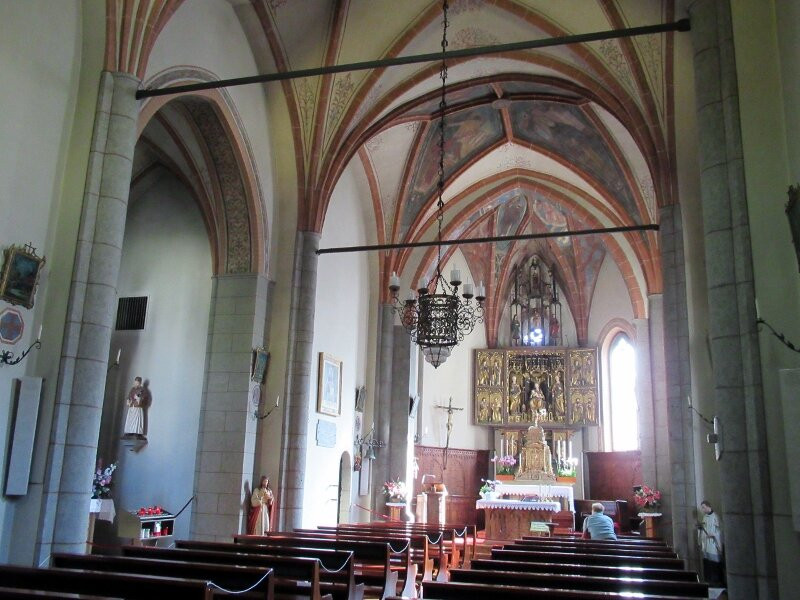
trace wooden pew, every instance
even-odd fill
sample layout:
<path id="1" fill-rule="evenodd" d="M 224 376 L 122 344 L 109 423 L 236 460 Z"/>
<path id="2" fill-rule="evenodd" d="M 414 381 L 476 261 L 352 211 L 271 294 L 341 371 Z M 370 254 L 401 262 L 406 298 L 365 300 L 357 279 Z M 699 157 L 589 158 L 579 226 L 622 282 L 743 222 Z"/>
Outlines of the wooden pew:
<path id="1" fill-rule="evenodd" d="M 672 548 L 666 545 L 660 546 L 643 546 L 610 540 L 597 540 L 563 541 L 544 537 L 536 539 L 516 539 L 512 543 L 518 545 L 534 546 L 545 548 L 549 547 L 578 549 L 583 548 L 609 548 L 617 550 L 626 550 L 653 554 L 660 553 L 674 553 Z"/>
<path id="2" fill-rule="evenodd" d="M 278 595 L 286 593 L 310 598 L 314 600 L 322 597 L 319 559 L 307 557 L 292 557 L 255 554 L 219 552 L 170 548 L 163 548 L 140 546 L 122 546 L 122 554 L 126 557 L 198 563 L 208 563 L 245 566 L 260 568 L 268 568 L 273 570 L 275 591 Z M 340 584 L 339 594 L 326 594 L 334 600 L 349 600 L 348 591 L 344 584 Z"/>
<path id="3" fill-rule="evenodd" d="M 380 542 L 302 538 L 281 537 L 273 536 L 268 537 L 243 535 L 236 535 L 233 542 L 242 546 L 262 546 L 272 548 L 315 548 L 353 551 L 356 573 L 356 583 L 365 583 L 365 595 L 375 592 L 377 587 L 381 598 L 397 594 L 398 573 L 391 566 L 392 557 L 400 554 L 406 573 L 410 564 L 408 548 L 399 553 L 393 552 L 388 543 Z"/>
<path id="4" fill-rule="evenodd" d="M 567 562 L 536 562 L 487 559 L 474 560 L 471 568 L 482 570 L 515 571 L 545 573 L 585 575 L 607 577 L 629 577 L 643 579 L 649 579 L 696 582 L 700 579 L 695 572 L 672 569 L 648 568 L 632 566 L 611 566 L 571 564 Z"/>
<path id="5" fill-rule="evenodd" d="M 552 588 L 557 589 L 587 591 L 628 592 L 695 598 L 708 598 L 708 585 L 697 582 L 644 579 L 610 576 L 605 577 L 571 574 L 537 573 L 513 571 L 492 571 L 472 569 L 451 569 L 450 574 L 450 582 L 478 583 L 499 586 L 507 585 L 525 587 Z"/>
<path id="6" fill-rule="evenodd" d="M 93 571 L 114 574 L 122 573 L 136 575 L 146 575 L 173 578 L 204 580 L 213 582 L 216 586 L 231 590 L 241 591 L 253 587 L 254 590 L 267 589 L 274 590 L 274 580 L 271 569 L 244 566 L 207 563 L 186 563 L 186 562 L 115 556 L 87 555 L 54 553 L 51 557 L 51 564 L 54 568 Z M 313 600 L 322 600 L 318 593 L 318 569 L 317 571 L 317 596 Z"/>
<path id="7" fill-rule="evenodd" d="M 103 572 L 74 569 L 49 568 L 45 569 L 6 565 L 0 565 L 0 580 L 3 586 L 29 590 L 41 590 L 51 592 L 85 594 L 93 595 L 100 591 L 111 596 L 136 600 L 149 600 L 165 597 L 176 600 L 209 599 L 226 594 L 216 589 L 206 580 Z M 256 591 L 260 597 L 269 600 L 274 598 L 272 577 L 270 572 Z"/>
<path id="8" fill-rule="evenodd" d="M 492 549 L 491 554 L 492 559 L 507 560 L 523 560 L 546 563 L 567 561 L 573 564 L 585 564 L 615 566 L 634 566 L 681 570 L 685 568 L 684 560 L 677 558 L 647 557 L 637 556 L 620 556 L 611 554 L 587 553 L 572 553 L 568 555 L 562 553 L 550 552 L 542 550 L 513 550 L 502 548 L 504 549 Z"/>
<path id="9" fill-rule="evenodd" d="M 625 598 L 630 599 L 632 595 L 621 592 L 602 592 L 571 590 L 564 590 L 549 588 L 517 587 L 506 585 L 496 585 L 455 582 L 441 583 L 436 581 L 423 583 L 423 592 L 425 600 L 460 600 L 476 598 L 489 598 L 495 600 L 541 598 L 546 599 L 595 600 L 616 600 Z M 639 600 L 685 600 L 685 597 L 650 594 L 638 594 L 634 596 Z"/>
<path id="10" fill-rule="evenodd" d="M 646 557 L 677 558 L 677 553 L 667 550 L 644 550 L 614 547 L 610 545 L 590 546 L 582 546 L 547 544 L 540 544 L 536 542 L 526 541 L 521 541 L 510 544 L 504 544 L 502 548 L 512 550 L 539 550 L 549 552 L 570 554 L 577 552 L 594 552 L 602 554 L 613 554 L 621 556 L 637 556 Z"/>
<path id="11" fill-rule="evenodd" d="M 557 534 L 551 537 L 527 536 L 522 536 L 521 540 L 546 541 L 550 541 L 554 543 L 582 543 L 608 541 L 618 544 L 639 548 L 664 548 L 669 546 L 663 540 L 652 538 L 635 538 L 617 535 L 617 540 L 592 540 L 577 536 L 559 535 Z"/>
<path id="12" fill-rule="evenodd" d="M 184 540 L 175 541 L 176 549 L 183 549 L 212 552 L 236 556 L 272 556 L 279 555 L 288 557 L 315 558 L 320 561 L 320 588 L 322 593 L 330 593 L 336 598 L 342 597 L 352 600 L 362 600 L 364 596 L 364 583 L 355 583 L 355 563 L 352 552 L 331 549 L 275 546 L 237 544 L 225 542 L 215 542 Z"/>
<path id="13" fill-rule="evenodd" d="M 59 600 L 117 600 L 109 596 L 103 596 L 51 591 L 35 590 L 0 586 L 0 598 L 7 600 L 22 600 L 44 598 Z"/>

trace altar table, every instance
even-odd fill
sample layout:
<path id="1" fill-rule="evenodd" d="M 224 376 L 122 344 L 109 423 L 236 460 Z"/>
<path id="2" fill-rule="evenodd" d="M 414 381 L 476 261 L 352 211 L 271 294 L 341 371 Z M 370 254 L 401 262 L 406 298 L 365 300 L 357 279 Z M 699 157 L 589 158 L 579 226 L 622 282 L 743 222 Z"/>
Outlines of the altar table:
<path id="1" fill-rule="evenodd" d="M 539 502 L 525 502 L 517 500 L 498 500 L 477 500 L 476 509 L 485 509 L 486 519 L 485 535 L 487 539 L 498 540 L 513 540 L 530 534 L 530 525 L 532 521 L 550 522 L 553 515 L 561 510 L 561 503 L 545 501 Z"/>
<path id="2" fill-rule="evenodd" d="M 572 485 L 523 484 L 517 483 L 503 483 L 496 485 L 495 492 L 499 498 L 504 495 L 514 497 L 533 496 L 535 495 L 541 498 L 549 497 L 555 499 L 561 499 L 561 510 L 565 510 L 569 511 L 574 510 L 574 491 Z"/>

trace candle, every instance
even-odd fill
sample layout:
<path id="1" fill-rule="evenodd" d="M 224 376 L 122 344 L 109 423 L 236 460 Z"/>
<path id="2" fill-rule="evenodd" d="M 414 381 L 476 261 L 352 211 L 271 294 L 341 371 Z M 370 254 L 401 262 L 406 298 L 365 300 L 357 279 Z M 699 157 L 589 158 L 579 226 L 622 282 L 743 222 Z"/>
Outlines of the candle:
<path id="1" fill-rule="evenodd" d="M 456 268 L 452 268 L 450 276 L 450 280 L 451 284 L 455 285 L 458 281 L 460 284 L 461 280 L 460 270 Z"/>
<path id="2" fill-rule="evenodd" d="M 390 288 L 399 288 L 400 284 L 400 279 L 396 272 L 392 272 L 392 275 L 390 276 L 389 285 Z"/>
<path id="3" fill-rule="evenodd" d="M 759 308 L 758 301 L 759 300 L 755 299 L 755 305 L 756 317 L 758 321 L 760 318 L 760 313 Z"/>
<path id="4" fill-rule="evenodd" d="M 116 358 L 115 364 L 119 364 L 120 363 L 121 353 L 121 348 L 119 348 L 117 353 Z"/>
<path id="5" fill-rule="evenodd" d="M 411 302 L 415 300 L 416 298 L 415 294 L 412 290 L 408 290 L 406 297 L 406 302 Z"/>
<path id="6" fill-rule="evenodd" d="M 276 400 L 276 404 L 275 407 L 277 408 L 279 406 L 280 396 L 277 396 Z"/>
<path id="7" fill-rule="evenodd" d="M 470 283 L 465 283 L 463 287 L 463 294 L 465 297 L 474 295 L 473 294 L 473 285 Z"/>
<path id="8" fill-rule="evenodd" d="M 419 290 L 423 290 L 423 289 L 427 290 L 427 285 L 423 278 L 418 281 L 418 285 L 417 288 Z"/>
<path id="9" fill-rule="evenodd" d="M 39 327 L 39 328 L 36 340 L 38 340 L 37 341 L 41 339 L 42 331 L 43 328 L 41 324 Z"/>
<path id="10" fill-rule="evenodd" d="M 483 281 L 481 280 L 476 289 L 475 297 L 479 298 L 484 298 L 485 296 L 485 291 Z"/>
<path id="11" fill-rule="evenodd" d="M 568 457 L 571 459 L 573 455 L 573 451 L 572 442 L 570 439 L 569 444 Z"/>

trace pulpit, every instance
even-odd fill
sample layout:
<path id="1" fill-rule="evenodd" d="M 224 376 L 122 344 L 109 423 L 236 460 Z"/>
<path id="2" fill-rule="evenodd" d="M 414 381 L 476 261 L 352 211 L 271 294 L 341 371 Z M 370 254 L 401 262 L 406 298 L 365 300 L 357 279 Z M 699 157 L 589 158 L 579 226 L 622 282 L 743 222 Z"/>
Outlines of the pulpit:
<path id="1" fill-rule="evenodd" d="M 416 514 L 417 522 L 438 525 L 446 525 L 446 502 L 448 494 L 445 488 L 443 491 L 433 491 L 420 493 L 417 497 L 417 503 Z"/>

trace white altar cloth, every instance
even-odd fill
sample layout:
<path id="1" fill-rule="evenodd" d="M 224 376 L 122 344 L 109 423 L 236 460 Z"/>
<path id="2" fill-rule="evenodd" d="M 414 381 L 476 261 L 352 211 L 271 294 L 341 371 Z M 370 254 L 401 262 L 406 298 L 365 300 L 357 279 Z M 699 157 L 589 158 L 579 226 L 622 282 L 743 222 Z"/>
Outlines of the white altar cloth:
<path id="1" fill-rule="evenodd" d="M 480 500 L 476 501 L 476 509 L 497 509 L 520 510 L 543 510 L 557 512 L 561 510 L 561 504 L 558 502 L 549 502 L 545 501 L 537 502 L 525 502 L 517 500 L 498 500 Z"/>
<path id="2" fill-rule="evenodd" d="M 89 510 L 90 514 L 97 514 L 97 519 L 114 522 L 115 516 L 115 512 L 114 501 L 111 499 L 90 499 L 90 508 Z"/>
<path id="3" fill-rule="evenodd" d="M 550 497 L 567 498 L 569 502 L 569 510 L 573 509 L 574 505 L 574 491 L 572 486 L 566 485 L 523 484 L 503 483 L 495 486 L 495 493 L 499 496 L 505 495 L 512 496 L 528 496 L 537 495 L 540 497 Z"/>

